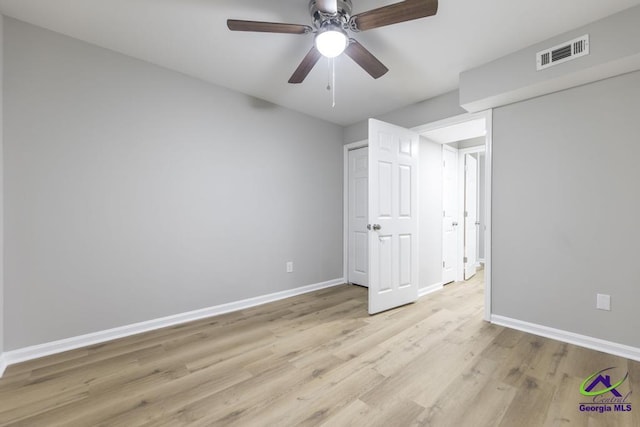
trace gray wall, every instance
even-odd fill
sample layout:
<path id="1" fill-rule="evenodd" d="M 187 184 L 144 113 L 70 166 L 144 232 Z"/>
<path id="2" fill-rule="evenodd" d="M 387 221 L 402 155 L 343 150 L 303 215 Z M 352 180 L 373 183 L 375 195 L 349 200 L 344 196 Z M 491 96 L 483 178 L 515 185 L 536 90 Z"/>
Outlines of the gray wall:
<path id="1" fill-rule="evenodd" d="M 420 142 L 420 154 L 419 213 L 420 217 L 419 226 L 420 287 L 423 288 L 442 283 L 442 277 L 442 188 L 442 146 L 421 137 Z"/>
<path id="2" fill-rule="evenodd" d="M 640 228 L 635 225 L 635 218 L 640 209 L 640 200 L 638 196 L 640 141 L 640 71 L 496 109 L 493 116 L 493 190 L 492 309 L 496 314 L 640 348 L 640 335 L 637 331 L 640 315 L 637 306 L 640 296 L 637 262 Z M 612 312 L 595 310 L 596 293 L 611 294 Z"/>
<path id="3" fill-rule="evenodd" d="M 342 275 L 342 131 L 340 127 L 91 45 L 7 18 L 5 22 L 5 135 L 5 351 L 338 278 Z M 296 272 L 285 274 L 285 261 L 293 260 Z"/>
<path id="4" fill-rule="evenodd" d="M 628 72 L 640 69 L 640 24 L 640 6 L 635 6 L 626 10 L 536 44 L 460 74 L 460 104 L 470 111 L 479 111 L 546 94 Z M 540 71 L 536 71 L 536 53 L 585 34 L 589 34 L 590 54 Z"/>
<path id="5" fill-rule="evenodd" d="M 460 107 L 458 91 L 453 91 L 382 115 L 374 117 L 374 118 L 403 127 L 410 128 L 426 124 L 443 119 L 466 113 L 466 111 Z M 344 143 L 346 144 L 367 139 L 368 125 L 368 120 L 353 124 L 344 129 Z"/>
<path id="6" fill-rule="evenodd" d="M 3 102 L 0 102 L 0 358 L 4 348 L 4 221 L 3 216 L 4 210 L 3 206 L 4 200 L 4 190 L 3 179 L 4 175 L 3 146 Z M 3 79 L 2 77 L 4 68 L 3 63 L 3 54 L 4 38 L 3 33 L 4 21 L 4 17 L 0 14 L 0 100 L 3 100 Z"/>

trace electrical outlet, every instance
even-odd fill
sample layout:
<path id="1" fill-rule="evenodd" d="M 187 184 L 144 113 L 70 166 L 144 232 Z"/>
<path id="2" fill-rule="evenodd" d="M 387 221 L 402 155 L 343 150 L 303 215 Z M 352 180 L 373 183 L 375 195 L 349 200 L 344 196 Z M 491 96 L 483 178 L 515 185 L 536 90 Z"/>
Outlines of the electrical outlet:
<path id="1" fill-rule="evenodd" d="M 292 273 L 294 270 L 293 263 L 292 261 L 288 261 L 286 264 L 286 272 L 288 273 Z"/>
<path id="2" fill-rule="evenodd" d="M 597 294 L 597 299 L 596 308 L 602 310 L 610 311 L 611 309 L 611 299 L 610 295 L 604 294 Z"/>

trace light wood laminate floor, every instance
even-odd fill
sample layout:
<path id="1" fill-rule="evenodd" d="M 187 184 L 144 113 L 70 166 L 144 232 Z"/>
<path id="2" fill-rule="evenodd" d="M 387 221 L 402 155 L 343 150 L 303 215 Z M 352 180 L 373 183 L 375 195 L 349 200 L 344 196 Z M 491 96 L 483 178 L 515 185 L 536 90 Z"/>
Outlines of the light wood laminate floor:
<path id="1" fill-rule="evenodd" d="M 51 426 L 319 426 L 509 426 L 640 426 L 640 403 L 632 394 L 632 412 L 580 413 L 578 404 L 586 399 L 578 393 L 581 382 L 591 373 L 613 366 L 629 371 L 630 379 L 624 385 L 640 392 L 640 363 L 493 325 L 483 321 L 482 272 L 468 283 L 456 283 L 413 304 L 374 316 L 367 315 L 367 291 L 362 287 L 343 285 L 246 310 L 126 338 L 11 366 L 0 381 L 0 425 Z"/>

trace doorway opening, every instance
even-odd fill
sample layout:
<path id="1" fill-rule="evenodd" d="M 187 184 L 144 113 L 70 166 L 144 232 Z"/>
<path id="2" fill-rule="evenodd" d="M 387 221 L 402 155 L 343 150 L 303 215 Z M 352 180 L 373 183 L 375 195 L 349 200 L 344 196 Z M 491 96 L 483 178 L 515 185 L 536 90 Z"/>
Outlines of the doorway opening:
<path id="1" fill-rule="evenodd" d="M 485 299 L 485 319 L 489 319 L 491 311 L 490 303 L 491 265 L 490 248 L 491 110 L 480 113 L 470 113 L 413 128 L 412 132 L 419 135 L 419 159 L 416 170 L 419 178 L 417 186 L 420 223 L 416 236 L 418 240 L 419 266 L 416 275 L 418 286 L 417 297 L 441 289 L 447 283 L 471 278 L 481 269 L 484 277 Z M 380 271 L 380 265 L 371 265 L 371 253 L 367 243 L 371 244 L 372 230 L 366 227 L 379 225 L 373 219 L 365 196 L 371 184 L 365 165 L 371 169 L 371 158 L 367 156 L 369 139 L 344 146 L 344 278 L 350 283 L 367 286 L 371 295 L 371 271 Z M 453 189 L 450 195 L 445 190 L 446 184 Z M 447 171 L 447 158 L 452 168 Z"/>
<path id="2" fill-rule="evenodd" d="M 443 284 L 455 281 L 470 280 L 485 263 L 484 257 L 485 225 L 486 156 L 485 136 L 481 136 L 459 141 L 443 144 L 443 270 Z"/>
<path id="3" fill-rule="evenodd" d="M 455 230 L 449 237 L 449 256 L 453 261 L 453 268 L 456 283 L 472 277 L 479 269 L 483 269 L 484 289 L 484 318 L 489 322 L 491 314 L 491 183 L 492 109 L 482 112 L 464 114 L 413 128 L 425 139 L 442 145 L 443 157 L 455 158 L 453 169 L 457 170 L 453 185 L 449 184 L 450 188 L 457 189 L 457 193 L 447 202 L 443 176 L 443 250 L 446 228 Z M 449 203 L 448 207 L 452 214 L 447 214 L 444 204 Z M 475 190 L 465 191 L 470 186 L 475 186 Z M 443 166 L 443 175 L 447 166 L 445 162 Z"/>

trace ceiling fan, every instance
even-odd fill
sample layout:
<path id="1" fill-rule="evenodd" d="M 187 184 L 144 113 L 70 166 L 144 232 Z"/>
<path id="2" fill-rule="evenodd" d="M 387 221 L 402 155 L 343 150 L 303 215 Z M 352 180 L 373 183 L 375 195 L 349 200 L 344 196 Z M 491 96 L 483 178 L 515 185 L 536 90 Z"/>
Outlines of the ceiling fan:
<path id="1" fill-rule="evenodd" d="M 289 80 L 288 83 L 302 83 L 314 66 L 322 56 L 333 58 L 338 56 L 344 52 L 375 79 L 379 78 L 387 72 L 388 68 L 358 42 L 348 36 L 348 31 L 358 32 L 435 15 L 438 8 L 438 0 L 407 0 L 351 16 L 352 0 L 310 0 L 309 9 L 312 21 L 312 26 L 306 25 L 240 20 L 231 19 L 227 20 L 227 27 L 233 31 L 265 32 L 269 33 L 304 34 L 315 33 L 315 44 L 304 58 Z"/>

